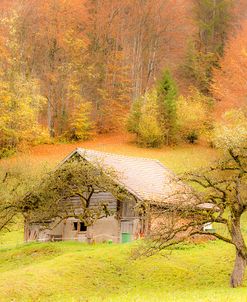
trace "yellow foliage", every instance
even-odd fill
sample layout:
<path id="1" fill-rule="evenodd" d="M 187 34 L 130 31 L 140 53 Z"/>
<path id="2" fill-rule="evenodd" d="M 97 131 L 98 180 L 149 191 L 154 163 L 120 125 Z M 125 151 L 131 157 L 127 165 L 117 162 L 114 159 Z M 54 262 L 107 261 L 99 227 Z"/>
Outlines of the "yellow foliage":
<path id="1" fill-rule="evenodd" d="M 152 91 L 148 92 L 145 94 L 143 102 L 144 104 L 141 111 L 141 114 L 139 122 L 138 131 L 138 141 L 141 145 L 149 147 L 159 147 L 163 142 L 163 138 L 164 136 L 160 125 L 158 119 L 159 116 L 157 98 L 157 92 L 154 88 Z"/>
<path id="2" fill-rule="evenodd" d="M 188 140 L 193 143 L 200 135 L 205 134 L 210 127 L 211 122 L 210 105 L 210 99 L 202 94 L 198 90 L 191 88 L 190 94 L 188 97 L 180 96 L 177 103 L 177 121 L 180 135 L 184 139 Z"/>
<path id="3" fill-rule="evenodd" d="M 7 82 L 0 78 L 0 98 L 2 101 L 0 104 L 0 109 L 1 113 L 0 118 L 0 150 L 7 147 L 8 149 L 15 148 L 23 141 L 33 143 L 42 133 L 40 126 L 38 123 L 38 114 L 39 110 L 46 100 L 40 96 L 38 84 L 35 80 L 28 80 L 22 77 L 16 76 L 13 81 Z"/>
<path id="4" fill-rule="evenodd" d="M 231 148 L 237 149 L 246 143 L 247 139 L 247 114 L 246 110 L 236 109 L 228 111 L 224 114 L 222 121 L 217 123 L 215 127 L 212 140 L 215 145 L 223 150 L 227 150 Z"/>
<path id="5" fill-rule="evenodd" d="M 92 103 L 88 102 L 83 102 L 76 106 L 70 122 L 69 131 L 69 139 L 76 140 L 86 140 L 93 136 L 93 129 L 94 127 L 92 122 L 91 121 Z"/>

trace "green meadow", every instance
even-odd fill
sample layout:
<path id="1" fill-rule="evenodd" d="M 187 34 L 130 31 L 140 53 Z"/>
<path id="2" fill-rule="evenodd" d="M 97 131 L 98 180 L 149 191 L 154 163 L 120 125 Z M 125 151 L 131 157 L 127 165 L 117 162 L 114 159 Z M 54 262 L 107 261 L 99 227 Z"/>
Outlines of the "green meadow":
<path id="1" fill-rule="evenodd" d="M 218 302 L 222 301 L 237 302 L 247 301 L 247 289 L 243 287 L 236 289 L 229 288 L 228 281 L 232 269 L 234 258 L 234 251 L 232 247 L 219 241 L 213 241 L 201 244 L 184 244 L 173 249 L 167 250 L 148 258 L 142 258 L 134 260 L 130 257 L 133 249 L 138 248 L 138 243 L 115 245 L 106 244 L 88 245 L 75 242 L 45 243 L 20 244 L 15 247 L 9 247 L 2 245 L 0 251 L 0 301 L 52 301 L 61 301 L 68 302 L 72 301 L 103 302 L 157 302 L 161 301 L 168 302 L 178 302 L 182 301 L 191 302 Z M 247 280 L 245 280 L 245 286 L 247 286 Z"/>

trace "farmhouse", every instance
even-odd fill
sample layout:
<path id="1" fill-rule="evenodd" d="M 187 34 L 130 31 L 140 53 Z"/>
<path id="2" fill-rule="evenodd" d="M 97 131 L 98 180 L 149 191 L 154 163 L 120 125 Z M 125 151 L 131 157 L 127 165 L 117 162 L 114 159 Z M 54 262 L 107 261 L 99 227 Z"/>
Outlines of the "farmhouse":
<path id="1" fill-rule="evenodd" d="M 77 148 L 62 161 L 60 166 L 74 158 L 86 161 L 94 166 L 98 162 L 104 169 L 111 168 L 116 172 L 118 179 L 118 183 L 133 197 L 131 202 L 118 201 L 110 192 L 104 192 L 95 190 L 91 198 L 89 207 L 95 207 L 102 199 L 106 201 L 112 214 L 106 217 L 99 218 L 93 225 L 87 225 L 82 221 L 74 217 L 69 217 L 58 223 L 50 222 L 50 228 L 43 229 L 39 222 L 28 224 L 25 225 L 25 240 L 28 241 L 75 240 L 83 242 L 126 242 L 134 240 L 146 235 L 149 232 L 151 220 L 147 210 L 142 213 L 136 209 L 136 204 L 142 202 L 151 206 L 157 203 L 165 203 L 168 196 L 172 195 L 175 186 L 169 185 L 169 180 L 174 178 L 174 174 L 160 163 L 159 161 L 155 160 L 137 157 L 131 157 L 78 148 Z M 69 201 L 69 205 L 73 207 L 80 214 L 80 200 L 78 196 L 72 196 Z"/>

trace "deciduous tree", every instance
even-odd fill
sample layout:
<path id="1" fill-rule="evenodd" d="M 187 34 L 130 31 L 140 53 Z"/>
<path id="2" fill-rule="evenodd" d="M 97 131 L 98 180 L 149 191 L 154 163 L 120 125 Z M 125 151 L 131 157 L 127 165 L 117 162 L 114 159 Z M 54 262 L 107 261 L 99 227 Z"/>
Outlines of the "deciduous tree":
<path id="1" fill-rule="evenodd" d="M 28 171 L 6 169 L 1 171 L 0 176 L 0 231 L 7 228 L 14 220 L 18 216 L 22 216 L 26 223 L 38 222 L 45 227 L 47 227 L 47 221 L 53 221 L 55 225 L 58 220 L 61 221 L 67 218 L 72 217 L 78 218 L 87 225 L 92 225 L 97 219 L 115 214 L 108 209 L 108 203 L 103 199 L 99 201 L 97 207 L 90 207 L 91 198 L 96 189 L 105 192 L 110 192 L 120 201 L 128 201 L 130 197 L 124 189 L 117 184 L 117 176 L 114 171 L 102 167 L 100 163 L 90 164 L 84 161 L 75 158 L 71 161 L 63 164 L 54 171 L 44 174 L 37 174 L 32 182 L 28 181 Z M 80 197 L 80 205 L 82 210 L 79 214 L 74 208 L 68 205 L 69 199 L 74 196 Z"/>
<path id="2" fill-rule="evenodd" d="M 236 139 L 232 141 L 232 137 L 227 135 L 231 132 L 225 132 L 224 140 L 216 140 L 216 145 L 221 148 L 225 155 L 219 162 L 212 164 L 206 169 L 185 174 L 182 178 L 174 180 L 170 185 L 176 185 L 177 189 L 169 198 L 170 204 L 165 207 L 161 206 L 157 208 L 153 214 L 157 218 L 159 222 L 153 229 L 151 233 L 151 243 L 145 253 L 148 253 L 159 250 L 197 236 L 208 236 L 209 234 L 204 227 L 208 223 L 214 224 L 215 232 L 210 233 L 210 236 L 221 240 L 234 246 L 236 253 L 236 257 L 234 266 L 230 281 L 231 287 L 237 287 L 242 285 L 247 261 L 247 249 L 241 226 L 243 214 L 247 211 L 247 196 L 246 192 L 247 176 L 246 131 L 244 142 L 241 138 L 236 145 Z M 189 188 L 184 182 L 196 185 L 196 189 Z"/>
<path id="3" fill-rule="evenodd" d="M 246 44 L 247 40 L 246 36 L 247 32 L 247 25 L 245 22 L 242 29 L 236 36 L 231 38 L 228 42 L 226 47 L 224 56 L 220 62 L 220 68 L 214 71 L 213 83 L 211 88 L 214 96 L 218 101 L 217 108 L 218 113 L 221 113 L 230 109 L 240 107 L 246 105 L 247 85 L 246 86 L 247 63 L 247 55 Z"/>
<path id="4" fill-rule="evenodd" d="M 178 133 L 182 139 L 186 140 L 192 143 L 196 142 L 199 137 L 203 134 L 207 134 L 213 127 L 213 121 L 212 114 L 213 110 L 212 99 L 204 95 L 198 90 L 195 88 L 190 88 L 190 92 L 187 97 L 181 96 L 178 98 L 177 105 L 177 119 Z"/>

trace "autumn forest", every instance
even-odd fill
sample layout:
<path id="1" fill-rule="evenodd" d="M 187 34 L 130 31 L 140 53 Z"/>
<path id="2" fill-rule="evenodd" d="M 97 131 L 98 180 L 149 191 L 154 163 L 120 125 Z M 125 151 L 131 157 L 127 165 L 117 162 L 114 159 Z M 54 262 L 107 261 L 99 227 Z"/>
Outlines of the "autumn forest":
<path id="1" fill-rule="evenodd" d="M 0 111 L 0 157 L 8 156 L 20 148 L 24 144 L 44 143 L 53 140 L 63 141 L 84 140 L 101 133 L 128 131 L 136 134 L 136 143 L 149 147 L 178 143 L 185 140 L 193 143 L 202 135 L 209 133 L 224 113 L 245 105 L 246 86 L 244 74 L 247 64 L 245 45 L 247 41 L 246 6 L 243 0 L 203 0 L 199 1 L 187 0 L 122 0 L 49 0 L 45 1 L 31 0 L 10 0 L 1 2 L 0 12 L 0 92 L 1 96 Z M 245 115 L 244 111 L 229 114 Z"/>

